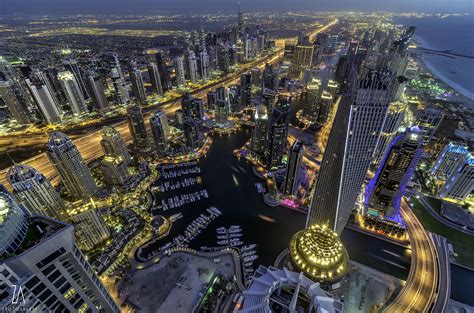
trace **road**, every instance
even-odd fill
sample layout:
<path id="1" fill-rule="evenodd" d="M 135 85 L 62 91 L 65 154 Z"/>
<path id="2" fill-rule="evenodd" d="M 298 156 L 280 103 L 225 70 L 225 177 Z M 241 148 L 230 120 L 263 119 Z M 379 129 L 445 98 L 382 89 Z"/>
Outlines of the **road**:
<path id="1" fill-rule="evenodd" d="M 432 310 L 433 313 L 441 313 L 446 312 L 446 308 L 450 298 L 451 282 L 451 276 L 449 254 L 448 243 L 447 239 L 434 233 L 429 233 L 430 237 L 436 249 L 436 253 L 438 257 L 439 281 L 438 292 L 438 296 Z"/>
<path id="2" fill-rule="evenodd" d="M 263 68 L 266 63 L 277 63 L 283 58 L 283 52 L 279 51 L 272 56 L 262 58 L 262 59 L 249 63 L 235 73 L 229 75 L 219 82 L 193 93 L 193 97 L 206 98 L 207 92 L 221 86 L 230 86 L 240 80 L 240 75 L 251 68 L 258 67 Z M 90 162 L 98 157 L 102 156 L 102 150 L 100 144 L 101 137 L 100 132 L 96 127 L 89 134 L 80 136 L 72 140 L 79 150 L 86 163 Z M 59 178 L 54 170 L 45 153 L 41 153 L 36 156 L 26 160 L 22 163 L 27 164 L 35 168 L 54 184 L 59 183 Z M 144 117 L 147 122 L 153 110 L 157 109 L 158 107 L 168 115 L 172 115 L 176 110 L 180 109 L 180 103 L 181 99 L 177 99 L 166 103 L 144 109 Z M 120 132 L 126 142 L 131 141 L 132 139 L 129 131 L 127 122 L 123 120 L 110 125 Z M 8 169 L 0 171 L 0 183 L 10 188 L 9 184 L 7 183 L 6 176 Z M 47 134 L 44 134 L 43 141 L 47 138 Z"/>
<path id="3" fill-rule="evenodd" d="M 436 250 L 434 243 L 425 230 L 420 222 L 410 208 L 404 198 L 401 205 L 401 212 L 406 224 L 410 240 L 412 252 L 410 271 L 405 285 L 393 303 L 387 307 L 386 312 L 427 312 L 431 310 L 431 306 L 436 302 L 439 281 L 438 264 Z"/>

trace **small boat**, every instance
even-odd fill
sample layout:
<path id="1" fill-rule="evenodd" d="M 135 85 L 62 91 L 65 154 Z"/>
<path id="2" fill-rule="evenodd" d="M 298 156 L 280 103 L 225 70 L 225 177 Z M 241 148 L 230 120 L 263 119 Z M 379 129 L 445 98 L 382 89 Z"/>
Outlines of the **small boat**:
<path id="1" fill-rule="evenodd" d="M 232 242 L 236 242 L 241 240 L 238 238 L 232 238 L 228 241 Z"/>
<path id="2" fill-rule="evenodd" d="M 241 241 L 233 241 L 235 242 L 231 242 L 230 245 L 232 247 L 234 247 L 242 245 L 244 243 Z"/>
<path id="3" fill-rule="evenodd" d="M 240 233 L 241 231 L 241 229 L 231 229 L 230 228 L 229 233 Z"/>
<path id="4" fill-rule="evenodd" d="M 230 229 L 240 229 L 240 225 L 232 225 L 231 224 Z"/>
<path id="5" fill-rule="evenodd" d="M 241 251 L 245 251 L 253 249 L 258 245 L 256 244 L 252 244 L 244 246 L 241 248 Z"/>
<path id="6" fill-rule="evenodd" d="M 243 258 L 244 262 L 250 262 L 255 260 L 258 259 L 258 255 L 250 255 L 252 256 L 248 256 Z"/>
<path id="7" fill-rule="evenodd" d="M 254 250 L 249 250 L 251 251 L 246 251 L 241 254 L 242 257 L 246 257 L 254 254 L 257 252 Z"/>
<path id="8" fill-rule="evenodd" d="M 245 271 L 246 274 L 252 274 L 254 271 L 254 269 L 252 268 L 246 268 Z"/>
<path id="9" fill-rule="evenodd" d="M 226 228 L 224 227 L 221 227 L 217 228 L 218 233 L 220 231 L 226 231 Z"/>
<path id="10" fill-rule="evenodd" d="M 228 240 L 221 240 L 216 242 L 218 243 L 216 244 L 221 245 L 227 245 L 228 244 Z"/>
<path id="11" fill-rule="evenodd" d="M 244 263 L 244 267 L 247 267 L 245 268 L 250 267 L 253 265 L 253 261 L 249 261 L 251 262 L 246 262 Z"/>
<path id="12" fill-rule="evenodd" d="M 240 233 L 232 233 L 228 236 L 231 238 L 241 237 L 243 235 Z"/>
<path id="13" fill-rule="evenodd" d="M 222 240 L 227 239 L 228 239 L 228 236 L 226 235 L 218 235 L 217 238 L 218 239 Z"/>
<path id="14" fill-rule="evenodd" d="M 218 230 L 217 233 L 220 234 L 227 234 L 227 231 L 225 230 Z"/>

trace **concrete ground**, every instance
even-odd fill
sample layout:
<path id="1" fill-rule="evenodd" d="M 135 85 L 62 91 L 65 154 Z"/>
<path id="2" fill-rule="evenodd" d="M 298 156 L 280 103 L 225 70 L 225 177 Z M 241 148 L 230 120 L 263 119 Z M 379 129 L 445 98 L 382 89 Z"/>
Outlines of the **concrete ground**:
<path id="1" fill-rule="evenodd" d="M 193 307 L 197 304 L 200 298 L 200 294 L 216 272 L 220 272 L 227 277 L 233 276 L 235 272 L 233 260 L 230 254 L 221 256 L 219 263 L 214 263 L 213 258 L 209 258 L 198 256 L 185 252 L 175 252 L 169 257 L 164 257 L 160 262 L 149 267 L 141 270 L 132 269 L 119 284 L 119 295 L 121 300 L 127 305 L 140 312 L 174 312 L 179 313 L 191 312 Z"/>

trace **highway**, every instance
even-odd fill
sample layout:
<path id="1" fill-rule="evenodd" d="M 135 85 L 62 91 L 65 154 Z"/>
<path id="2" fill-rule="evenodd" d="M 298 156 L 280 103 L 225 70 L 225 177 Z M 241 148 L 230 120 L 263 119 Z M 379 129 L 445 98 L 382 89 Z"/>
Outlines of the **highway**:
<path id="1" fill-rule="evenodd" d="M 207 92 L 212 90 L 221 86 L 229 86 L 239 81 L 241 74 L 255 67 L 263 68 L 266 63 L 277 63 L 283 58 L 283 51 L 279 51 L 271 55 L 250 63 L 236 72 L 227 76 L 215 84 L 209 86 L 193 93 L 193 97 L 206 98 Z M 101 137 L 100 130 L 93 126 L 93 130 L 89 134 L 80 136 L 73 140 L 87 164 L 102 155 L 102 150 L 100 144 Z M 35 168 L 54 184 L 59 183 L 59 178 L 56 173 L 45 153 L 41 153 L 36 156 L 26 160 L 22 163 L 27 164 Z M 172 115 L 176 110 L 180 109 L 180 105 L 181 99 L 177 99 L 169 102 L 156 105 L 144 109 L 144 116 L 147 126 L 149 126 L 147 122 L 153 110 L 159 108 L 168 115 Z M 132 141 L 126 120 L 123 120 L 109 125 L 120 132 L 126 142 Z M 0 172 L 0 183 L 10 189 L 10 185 L 7 183 L 6 176 L 8 169 L 5 169 Z M 45 142 L 48 135 L 44 134 L 42 139 L 35 139 Z"/>
<path id="2" fill-rule="evenodd" d="M 436 249 L 437 258 L 438 262 L 439 278 L 439 283 L 437 292 L 438 294 L 436 301 L 432 309 L 432 313 L 441 313 L 446 312 L 447 305 L 450 298 L 451 282 L 451 276 L 449 254 L 448 243 L 447 239 L 434 233 L 430 233 L 429 235 Z"/>
<path id="3" fill-rule="evenodd" d="M 431 311 L 432 306 L 436 301 L 438 289 L 439 281 L 438 263 L 436 249 L 433 241 L 424 229 L 422 225 L 409 206 L 404 198 L 401 205 L 401 212 L 406 224 L 408 233 L 410 240 L 412 252 L 410 271 L 405 285 L 393 303 L 387 307 L 386 312 L 426 312 Z"/>

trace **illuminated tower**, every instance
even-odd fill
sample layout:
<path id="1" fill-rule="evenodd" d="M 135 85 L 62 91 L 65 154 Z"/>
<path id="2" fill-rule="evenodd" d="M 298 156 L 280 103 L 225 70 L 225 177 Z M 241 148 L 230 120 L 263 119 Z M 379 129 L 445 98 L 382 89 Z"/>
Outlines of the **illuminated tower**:
<path id="1" fill-rule="evenodd" d="M 32 123 L 32 117 L 28 109 L 28 105 L 27 98 L 23 96 L 20 89 L 16 86 L 12 80 L 8 80 L 6 81 L 0 81 L 0 97 L 8 108 L 8 110 L 16 121 L 19 124 L 23 125 Z"/>
<path id="2" fill-rule="evenodd" d="M 443 113 L 439 110 L 435 108 L 429 107 L 430 108 L 423 109 L 418 112 L 416 124 L 420 129 L 423 136 L 423 145 L 426 145 L 432 138 L 434 134 L 437 130 L 441 122 L 443 117 Z"/>
<path id="3" fill-rule="evenodd" d="M 178 56 L 173 59 L 173 65 L 175 70 L 176 76 L 176 82 L 178 86 L 181 85 L 183 85 L 185 82 L 185 71 L 183 58 L 182 56 Z"/>
<path id="4" fill-rule="evenodd" d="M 317 121 L 319 116 L 320 107 L 320 103 L 319 98 L 320 100 L 321 84 L 321 80 L 313 78 L 308 84 L 306 88 L 306 91 L 304 99 L 305 103 L 303 111 L 304 115 L 310 119 L 313 123 Z"/>
<path id="5" fill-rule="evenodd" d="M 99 76 L 95 75 L 91 75 L 87 77 L 87 81 L 86 81 L 89 89 L 93 104 L 95 110 L 101 113 L 108 111 L 108 104 L 107 99 L 105 95 L 104 88 L 102 84 L 101 79 Z"/>
<path id="6" fill-rule="evenodd" d="M 58 78 L 61 83 L 61 85 L 66 96 L 70 107 L 73 113 L 78 115 L 87 112 L 87 107 L 82 93 L 76 80 L 74 76 L 71 72 L 67 71 L 63 71 L 58 73 Z"/>
<path id="7" fill-rule="evenodd" d="M 187 71 L 186 71 L 188 79 L 195 84 L 198 80 L 198 69 L 196 57 L 194 52 L 192 51 L 188 51 L 187 54 L 187 65 L 186 67 Z"/>
<path id="8" fill-rule="evenodd" d="M 86 99 L 89 98 L 89 94 L 83 79 L 81 69 L 76 59 L 66 59 L 62 61 L 63 65 L 66 69 L 66 71 L 70 72 L 73 76 L 74 80 L 75 80 L 82 98 Z"/>
<path id="9" fill-rule="evenodd" d="M 17 233 L 14 237 L 17 244 L 11 245 L 7 251 L 14 255 L 0 255 L 0 291 L 2 295 L 2 301 L 0 301 L 0 310 L 8 312 L 14 311 L 51 312 L 107 312 L 120 313 L 119 307 L 115 303 L 91 268 L 85 257 L 76 245 L 73 233 L 73 226 L 46 217 L 36 216 L 27 218 L 20 213 L 17 205 L 0 193 L 0 240 L 2 252 L 4 252 L 4 242 L 10 238 L 4 237 L 3 230 L 6 228 Z M 5 212 L 5 204 L 7 204 L 6 216 L 2 216 Z M 31 236 L 25 236 L 28 228 Z M 22 233 L 25 239 L 19 241 Z M 19 288 L 23 292 L 18 296 Z"/>
<path id="10" fill-rule="evenodd" d="M 389 107 L 387 114 L 386 120 L 383 127 L 374 155 L 373 160 L 373 165 L 378 166 L 382 160 L 386 153 L 388 148 L 395 137 L 400 127 L 403 120 L 406 108 L 406 104 L 399 102 L 392 102 Z"/>
<path id="11" fill-rule="evenodd" d="M 199 72 L 203 80 L 208 80 L 210 75 L 210 71 L 209 56 L 206 51 L 205 49 L 199 53 Z"/>
<path id="12" fill-rule="evenodd" d="M 148 72 L 150 79 L 151 84 L 153 88 L 153 91 L 158 95 L 163 95 L 163 90 L 160 76 L 158 68 L 156 64 L 151 62 L 148 66 Z"/>
<path id="13" fill-rule="evenodd" d="M 161 155 L 165 155 L 168 149 L 168 145 L 169 129 L 168 120 L 166 114 L 159 110 L 152 115 L 150 119 L 151 130 L 154 140 L 155 145 L 157 152 Z"/>
<path id="14" fill-rule="evenodd" d="M 405 192 L 406 188 L 423 153 L 423 149 L 421 145 L 422 138 L 420 131 L 417 127 L 409 128 L 402 134 L 396 137 L 391 143 L 380 165 L 379 169 L 366 188 L 366 206 L 369 214 L 374 215 L 378 217 L 400 222 L 399 210 L 401 199 Z"/>
<path id="15" fill-rule="evenodd" d="M 0 259 L 14 253 L 22 243 L 26 235 L 28 227 L 27 216 L 23 210 L 11 195 L 4 191 L 0 191 Z M 0 267 L 1 269 L 1 262 Z"/>
<path id="16" fill-rule="evenodd" d="M 26 82 L 31 93 L 44 120 L 49 124 L 55 124 L 61 122 L 60 111 L 56 105 L 49 91 L 45 85 L 35 85 L 31 83 L 29 79 L 25 79 Z"/>
<path id="17" fill-rule="evenodd" d="M 197 98 L 193 98 L 191 94 L 189 93 L 185 93 L 181 101 L 181 107 L 185 118 L 188 119 L 201 123 L 204 117 L 204 105 L 202 100 Z"/>
<path id="18" fill-rule="evenodd" d="M 140 68 L 137 66 L 136 62 L 131 62 L 130 65 L 130 70 L 129 72 L 130 76 L 130 80 L 132 84 L 132 90 L 135 98 L 138 102 L 141 106 L 142 105 L 146 104 L 146 93 L 144 85 L 143 79 Z"/>
<path id="19" fill-rule="evenodd" d="M 110 74 L 113 85 L 115 92 L 115 98 L 118 104 L 127 104 L 130 102 L 130 98 L 129 91 L 122 74 L 119 68 L 112 68 Z"/>
<path id="20" fill-rule="evenodd" d="M 268 168 L 273 168 L 281 166 L 283 157 L 286 151 L 287 144 L 288 124 L 288 115 L 289 103 L 286 102 L 286 100 L 280 99 L 278 105 L 273 111 L 270 119 L 267 138 L 268 138 L 268 147 L 266 151 L 266 156 L 267 162 L 266 164 Z"/>
<path id="21" fill-rule="evenodd" d="M 340 103 L 328 141 L 326 149 L 316 181 L 312 200 L 306 223 L 307 227 L 313 224 L 329 224 L 330 228 L 340 234 L 350 216 L 371 162 L 374 151 L 384 123 L 390 99 L 394 77 L 391 72 L 366 69 L 359 78 L 354 80 L 350 95 L 345 95 Z"/>
<path id="22" fill-rule="evenodd" d="M 249 107 L 251 104 L 251 93 L 252 79 L 251 74 L 249 71 L 248 73 L 242 74 L 240 78 L 240 92 L 241 106 L 245 108 L 245 107 Z"/>
<path id="23" fill-rule="evenodd" d="M 252 151 L 255 157 L 263 163 L 265 158 L 265 153 L 267 145 L 267 138 L 268 126 L 269 122 L 266 107 L 263 105 L 258 105 L 256 109 L 254 119 L 255 117 L 255 125 L 253 129 L 252 136 Z"/>
<path id="24" fill-rule="evenodd" d="M 131 157 L 126 147 L 126 145 L 121 135 L 117 130 L 112 127 L 104 126 L 101 132 L 102 138 L 100 142 L 102 148 L 105 156 L 110 156 L 116 158 L 120 158 L 124 160 L 127 164 L 131 162 Z"/>
<path id="25" fill-rule="evenodd" d="M 127 114 L 128 126 L 133 139 L 134 144 L 140 149 L 146 149 L 148 146 L 148 138 L 147 131 L 144 120 L 142 110 L 139 106 L 132 106 L 127 109 Z"/>
<path id="26" fill-rule="evenodd" d="M 218 126 L 223 127 L 227 125 L 228 121 L 228 104 L 226 100 L 219 99 L 216 103 L 216 111 L 215 115 L 216 123 Z"/>
<path id="27" fill-rule="evenodd" d="M 110 233 L 103 219 L 95 208 L 92 208 L 74 215 L 70 216 L 70 218 L 74 225 L 74 230 L 75 236 L 77 243 L 81 250 L 85 251 L 89 250 L 93 248 L 98 244 L 103 242 L 109 237 Z"/>
<path id="28" fill-rule="evenodd" d="M 188 148 L 193 150 L 198 148 L 201 145 L 202 141 L 202 134 L 201 134 L 197 125 L 195 121 L 191 120 L 185 120 L 183 125 L 184 131 L 185 141 Z"/>
<path id="29" fill-rule="evenodd" d="M 18 203 L 24 206 L 32 213 L 47 216 L 54 218 L 63 219 L 63 214 L 65 209 L 65 205 L 59 194 L 43 174 L 39 173 L 37 170 L 30 166 L 21 164 L 16 164 L 10 168 L 7 174 L 7 179 L 12 187 L 14 196 Z"/>
<path id="30" fill-rule="evenodd" d="M 289 155 L 285 179 L 283 187 L 283 194 L 287 196 L 296 195 L 299 187 L 300 181 L 299 177 L 301 173 L 302 164 L 302 160 L 304 152 L 304 146 L 300 141 L 296 140 L 293 144 L 289 152 Z"/>
<path id="31" fill-rule="evenodd" d="M 89 198 L 93 196 L 97 193 L 97 186 L 92 176 L 90 171 L 77 148 L 71 140 L 63 133 L 57 131 L 50 133 L 46 153 L 56 172 L 57 172 L 66 188 L 70 197 L 76 200 Z"/>

